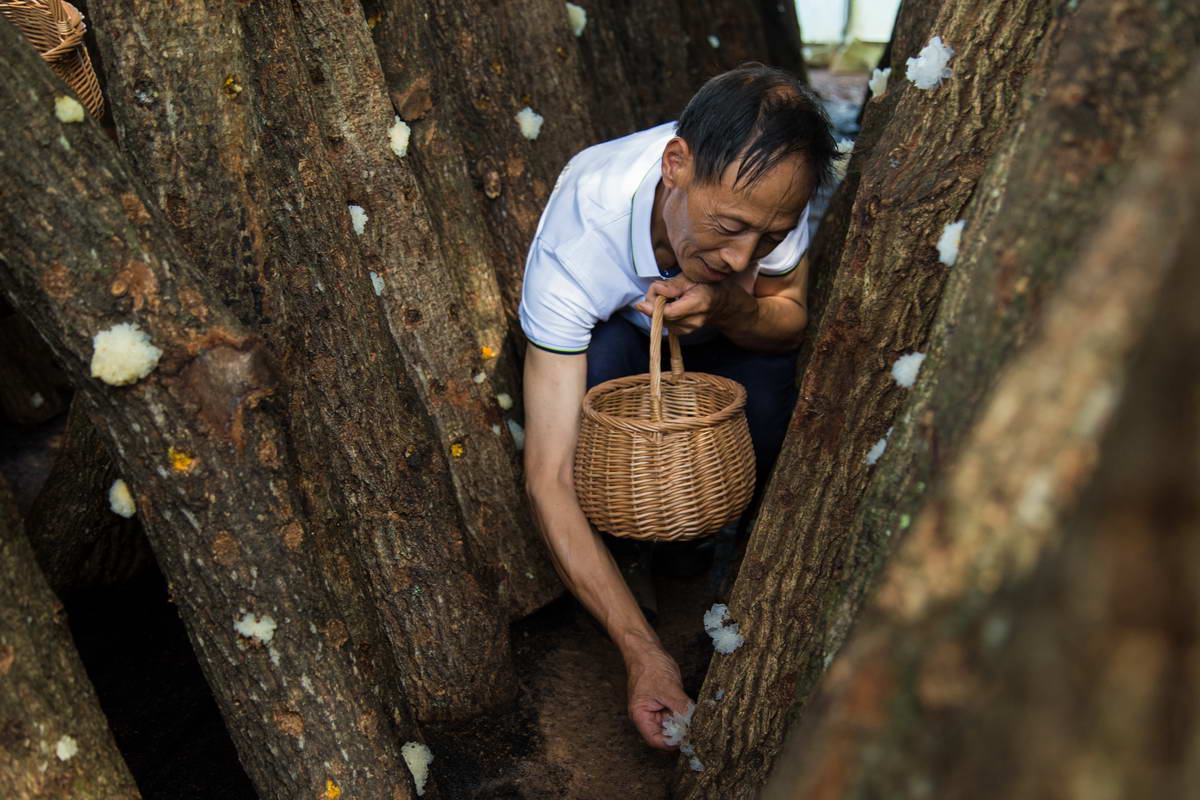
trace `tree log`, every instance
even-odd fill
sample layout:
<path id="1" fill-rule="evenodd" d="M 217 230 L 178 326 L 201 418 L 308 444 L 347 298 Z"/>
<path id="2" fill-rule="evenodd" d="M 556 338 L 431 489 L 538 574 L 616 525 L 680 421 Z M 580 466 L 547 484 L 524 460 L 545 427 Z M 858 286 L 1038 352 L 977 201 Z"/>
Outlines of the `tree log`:
<path id="1" fill-rule="evenodd" d="M 403 706 L 375 696 L 358 677 L 354 656 L 345 646 L 347 626 L 321 585 L 285 439 L 277 418 L 276 381 L 267 349 L 214 298 L 144 191 L 136 186 L 111 142 L 93 121 L 59 122 L 54 98 L 65 89 L 10 24 L 0 25 L 0 53 L 8 80 L 0 85 L 0 103 L 11 130 L 25 133 L 0 140 L 0 196 L 6 208 L 0 281 L 11 302 L 35 324 L 69 374 L 89 416 L 99 424 L 135 494 L 142 520 L 246 770 L 263 798 L 317 797 L 335 788 L 353 796 L 412 797 L 397 738 L 420 738 Z M 132 386 L 116 387 L 89 376 L 93 334 L 119 321 L 136 323 L 162 353 L 155 370 Z"/>
<path id="2" fill-rule="evenodd" d="M 1200 789 L 1200 776 L 1193 759 L 1200 728 L 1196 673 L 1200 497 L 1200 331 L 1193 305 L 1200 287 L 1193 256 L 1200 244 L 1200 152 L 1195 135 L 1200 74 L 1195 68 L 1135 172 L 1112 193 L 1116 200 L 1058 294 L 1047 302 L 1044 329 L 1004 373 L 943 488 L 934 494 L 884 573 L 881 584 L 792 738 L 769 798 L 873 796 L 906 787 L 933 797 L 1044 798 L 1068 790 L 1075 796 L 1186 797 Z"/>
<path id="3" fill-rule="evenodd" d="M 392 334 L 405 357 L 425 407 L 429 409 L 448 452 L 451 475 L 476 558 L 476 569 L 487 567 L 511 616 L 524 616 L 554 598 L 562 588 L 528 513 L 513 444 L 497 394 L 513 395 L 513 387 L 494 388 L 504 377 L 487 373 L 501 346 L 502 337 L 490 339 L 491 358 L 485 356 L 478 333 L 471 324 L 478 316 L 464 313 L 460 269 L 445 259 L 450 253 L 435 246 L 439 236 L 406 155 L 400 159 L 388 146 L 386 131 L 395 118 L 365 16 L 344 13 L 337 4 L 326 1 L 297 6 L 300 53 L 310 72 L 318 70 L 324 79 L 312 82 L 314 108 L 349 201 L 364 208 L 370 219 L 358 243 L 366 266 L 371 272 Z M 483 292 L 496 319 L 504 319 L 496 291 Z M 478 280 L 495 281 L 485 262 Z"/>
<path id="4" fill-rule="evenodd" d="M 677 774 L 680 797 L 750 798 L 762 786 L 794 712 L 793 700 L 802 699 L 823 668 L 827 636 L 837 637 L 847 621 L 829 618 L 850 574 L 860 568 L 855 545 L 844 533 L 871 471 L 864 458 L 888 428 L 904 395 L 889 373 L 898 356 L 923 348 L 948 274 L 934 248 L 945 224 L 959 219 L 991 154 L 1018 113 L 1021 85 L 1051 19 L 1049 3 L 1034 1 L 942 6 L 930 30 L 954 49 L 953 76 L 933 91 L 894 81 L 892 91 L 900 93 L 888 127 L 865 164 L 830 300 L 817 330 L 788 436 L 767 491 L 728 606 L 748 641 L 733 655 L 716 657 L 708 672 L 700 699 L 710 699 L 721 689 L 726 699 L 714 706 L 700 703 L 691 738 L 705 770 L 696 773 L 683 766 Z"/>
<path id="5" fill-rule="evenodd" d="M 20 516 L 6 484 L 0 479 L 0 780 L 11 798 L 141 798 L 138 789 L 116 745 L 94 691 L 76 651 L 58 601 L 38 569 L 33 553 L 23 533 Z"/>
<path id="6" fill-rule="evenodd" d="M 28 513 L 25 529 L 43 575 L 59 597 L 79 588 L 107 585 L 132 578 L 153 562 L 153 556 L 138 517 L 126 519 L 110 510 L 109 490 L 120 474 L 106 450 L 102 435 L 89 420 L 79 404 L 73 402 L 66 428 L 51 471 Z"/>
<path id="7" fill-rule="evenodd" d="M 289 446 L 295 450 L 313 533 L 324 552 L 327 577 L 353 627 L 353 641 L 375 670 L 377 686 L 394 681 L 388 665 L 368 655 L 371 649 L 385 646 L 417 716 L 427 719 L 461 718 L 508 701 L 515 693 L 505 616 L 496 612 L 495 589 L 477 578 L 447 468 L 453 442 L 441 442 L 381 314 L 347 206 L 356 200 L 328 157 L 331 144 L 321 130 L 310 85 L 337 78 L 302 60 L 301 32 L 290 2 L 259 4 L 216 3 L 194 8 L 186 26 L 151 3 L 113 4 L 95 15 L 111 88 L 111 107 L 126 152 L 146 152 L 139 164 L 140 177 L 180 212 L 185 240 L 202 263 L 220 253 L 236 254 L 241 315 L 256 324 L 281 365 L 286 391 Z M 139 80 L 149 80 L 163 114 L 147 115 L 139 107 Z M 346 80 L 370 66 L 369 52 L 348 57 Z M 208 244 L 217 234 L 203 225 L 220 219 L 220 249 Z M 377 147 L 386 143 L 386 125 L 377 131 Z"/>

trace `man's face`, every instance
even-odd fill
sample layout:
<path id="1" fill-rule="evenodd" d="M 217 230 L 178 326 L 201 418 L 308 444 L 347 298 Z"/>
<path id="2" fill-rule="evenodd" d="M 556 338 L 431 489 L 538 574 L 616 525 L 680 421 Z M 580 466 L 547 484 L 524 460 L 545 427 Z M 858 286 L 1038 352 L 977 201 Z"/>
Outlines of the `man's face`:
<path id="1" fill-rule="evenodd" d="M 691 154 L 685 141 L 675 138 L 668 144 L 663 156 L 663 184 L 662 221 L 678 266 L 686 277 L 697 283 L 713 283 L 744 272 L 774 249 L 797 224 L 813 190 L 813 177 L 803 157 L 795 156 L 783 160 L 752 185 L 743 183 L 735 188 L 734 181 L 740 161 L 730 163 L 719 183 L 701 184 L 694 179 Z"/>

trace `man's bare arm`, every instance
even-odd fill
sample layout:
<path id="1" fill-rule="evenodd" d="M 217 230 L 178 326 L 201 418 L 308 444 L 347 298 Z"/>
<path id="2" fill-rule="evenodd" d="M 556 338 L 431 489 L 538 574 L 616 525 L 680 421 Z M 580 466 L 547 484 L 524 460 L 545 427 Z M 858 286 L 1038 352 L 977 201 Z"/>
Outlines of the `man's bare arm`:
<path id="1" fill-rule="evenodd" d="M 586 385 L 586 355 L 560 355 L 529 346 L 526 356 L 524 379 L 526 418 L 525 462 L 527 491 L 537 522 L 558 573 L 570 590 L 606 629 L 625 660 L 629 676 L 631 717 L 648 743 L 665 748 L 660 726 L 664 708 L 683 713 L 688 700 L 681 687 L 677 668 L 642 613 L 606 546 L 593 530 L 578 504 L 573 477 L 573 461 L 579 426 L 580 408 Z"/>

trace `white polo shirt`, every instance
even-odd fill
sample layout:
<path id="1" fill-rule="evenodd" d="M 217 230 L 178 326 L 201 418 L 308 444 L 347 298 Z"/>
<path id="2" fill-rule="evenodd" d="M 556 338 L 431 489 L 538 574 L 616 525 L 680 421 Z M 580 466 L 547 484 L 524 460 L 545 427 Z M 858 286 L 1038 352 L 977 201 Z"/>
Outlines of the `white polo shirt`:
<path id="1" fill-rule="evenodd" d="M 650 319 L 631 305 L 643 299 L 650 285 L 671 276 L 659 271 L 651 244 L 651 216 L 656 188 L 661 178 L 661 156 L 668 141 L 674 137 L 674 121 L 591 147 L 574 156 L 561 173 L 542 216 L 527 258 L 519 316 L 524 333 L 532 344 L 557 353 L 586 352 L 594 326 L 619 312 L 649 333 Z M 808 247 L 808 206 L 796 226 L 773 251 L 735 279 L 749 292 L 757 274 L 784 275 L 796 266 Z"/>

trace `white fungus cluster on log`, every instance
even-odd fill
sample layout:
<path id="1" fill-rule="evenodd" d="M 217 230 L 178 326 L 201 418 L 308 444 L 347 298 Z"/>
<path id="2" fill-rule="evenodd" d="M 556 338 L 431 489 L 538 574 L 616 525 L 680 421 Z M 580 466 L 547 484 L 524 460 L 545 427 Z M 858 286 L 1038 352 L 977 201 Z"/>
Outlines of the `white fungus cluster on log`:
<path id="1" fill-rule="evenodd" d="M 703 620 L 704 627 L 713 642 L 715 650 L 719 653 L 726 654 L 732 653 L 744 643 L 744 638 L 739 631 L 739 625 L 728 621 L 728 607 L 723 604 L 714 604 L 705 614 Z"/>
<path id="2" fill-rule="evenodd" d="M 55 99 L 55 114 L 58 120 L 65 123 L 75 123 L 82 122 L 85 117 L 85 112 L 83 107 L 75 98 L 64 95 L 58 95 Z"/>
<path id="3" fill-rule="evenodd" d="M 900 356 L 893 365 L 891 372 L 892 377 L 899 386 L 910 389 L 914 384 L 922 363 L 926 356 L 918 351 Z"/>
<path id="4" fill-rule="evenodd" d="M 888 439 L 893 429 L 890 426 L 885 435 L 876 442 L 867 454 L 864 461 L 867 465 L 874 465 L 884 453 L 887 445 Z"/>
<path id="5" fill-rule="evenodd" d="M 430 749 L 423 743 L 412 741 L 405 743 L 402 747 L 402 755 L 413 777 L 417 795 L 423 797 L 429 773 L 429 765 L 434 757 Z"/>
<path id="6" fill-rule="evenodd" d="M 108 493 L 110 508 L 114 513 L 126 518 L 132 518 L 136 512 L 136 506 L 127 483 L 122 479 L 118 478 L 112 484 Z"/>
<path id="7" fill-rule="evenodd" d="M 882 97 L 886 92 L 891 71 L 891 67 L 882 69 L 873 69 L 871 77 L 868 84 L 871 98 L 875 98 Z"/>
<path id="8" fill-rule="evenodd" d="M 683 714 L 673 713 L 662 720 L 662 733 L 667 744 L 672 746 L 681 744 L 688 737 L 691 721 L 695 711 L 695 704 L 689 703 Z"/>
<path id="9" fill-rule="evenodd" d="M 516 114 L 514 118 L 517 123 L 521 133 L 526 139 L 533 140 L 537 139 L 540 133 L 544 120 L 543 116 L 533 111 L 531 107 L 527 106 Z"/>
<path id="10" fill-rule="evenodd" d="M 966 220 L 960 220 L 955 222 L 947 224 L 944 228 L 937 244 L 940 262 L 948 266 L 953 266 L 957 258 L 961 237 Z"/>
<path id="11" fill-rule="evenodd" d="M 943 43 L 939 36 L 934 36 L 915 58 L 908 58 L 906 77 L 922 90 L 932 90 L 937 88 L 943 79 L 952 77 L 952 71 L 946 66 L 955 51 Z"/>
<path id="12" fill-rule="evenodd" d="M 565 4 L 569 25 L 576 38 L 581 36 L 587 23 L 587 14 L 585 9 L 578 5 L 567 1 Z"/>
<path id="13" fill-rule="evenodd" d="M 66 761 L 75 756 L 78 752 L 78 743 L 74 738 L 68 735 L 63 735 L 56 744 L 56 756 L 62 761 Z"/>
<path id="14" fill-rule="evenodd" d="M 719 38 L 715 35 L 708 35 L 707 40 L 710 45 L 713 49 L 718 49 L 720 46 L 720 42 Z"/>
<path id="15" fill-rule="evenodd" d="M 506 421 L 507 426 L 513 439 L 516 450 L 523 450 L 525 439 L 525 434 L 521 425 L 512 419 Z"/>
<path id="16" fill-rule="evenodd" d="M 234 628 L 240 635 L 266 644 L 270 642 L 274 635 L 277 625 L 271 616 L 264 615 L 260 618 L 250 613 L 244 613 L 243 617 L 234 623 Z"/>
<path id="17" fill-rule="evenodd" d="M 370 271 L 369 274 L 375 295 L 380 297 L 385 287 L 384 279 L 374 271 Z"/>
<path id="18" fill-rule="evenodd" d="M 393 122 L 388 129 L 388 133 L 390 148 L 397 157 L 402 157 L 406 156 L 407 150 L 411 135 L 411 128 L 399 116 L 395 116 Z"/>
<path id="19" fill-rule="evenodd" d="M 364 209 L 360 205 L 349 204 L 348 209 L 354 230 L 357 235 L 362 235 L 365 229 L 365 225 L 369 218 Z"/>
<path id="20" fill-rule="evenodd" d="M 91 361 L 91 375 L 111 385 L 119 386 L 132 384 L 145 377 L 156 367 L 162 351 L 151 343 L 148 335 L 134 323 L 120 323 L 96 334 L 93 338 L 93 355 Z"/>
<path id="21" fill-rule="evenodd" d="M 510 395 L 506 393 L 500 393 L 496 395 L 496 399 L 501 409 L 506 411 L 511 409 L 514 403 Z"/>

